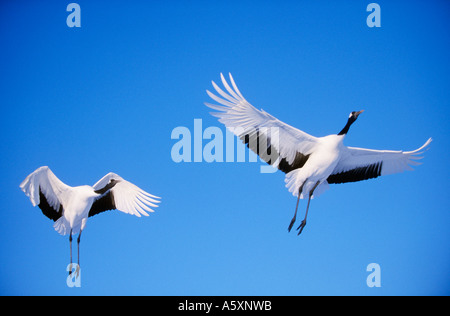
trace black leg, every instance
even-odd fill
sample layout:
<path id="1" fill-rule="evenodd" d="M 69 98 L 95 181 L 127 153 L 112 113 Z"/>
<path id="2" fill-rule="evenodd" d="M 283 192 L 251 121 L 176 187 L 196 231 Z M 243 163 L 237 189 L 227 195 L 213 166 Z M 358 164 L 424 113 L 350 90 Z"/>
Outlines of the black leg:
<path id="1" fill-rule="evenodd" d="M 299 189 L 298 197 L 295 211 L 294 215 L 292 219 L 288 228 L 289 233 L 290 232 L 296 220 L 296 218 L 299 202 L 300 196 L 302 192 L 305 181 L 301 186 Z"/>
<path id="2" fill-rule="evenodd" d="M 78 265 L 76 270 L 77 272 L 77 276 L 79 276 L 80 266 L 80 240 L 82 231 L 81 229 L 77 239 L 77 245 L 78 255 L 78 259 L 77 263 Z"/>
<path id="3" fill-rule="evenodd" d="M 314 191 L 317 187 L 319 185 L 320 181 L 318 181 L 310 192 L 305 216 L 304 220 L 302 221 L 300 225 L 297 229 L 298 230 L 299 230 L 298 236 L 299 235 L 301 234 L 303 230 L 306 225 L 306 221 L 309 209 L 310 201 Z"/>
<path id="4" fill-rule="evenodd" d="M 70 250 L 70 266 L 69 275 L 70 275 L 72 271 L 71 272 L 72 268 L 72 230 L 71 228 L 69 236 Z"/>

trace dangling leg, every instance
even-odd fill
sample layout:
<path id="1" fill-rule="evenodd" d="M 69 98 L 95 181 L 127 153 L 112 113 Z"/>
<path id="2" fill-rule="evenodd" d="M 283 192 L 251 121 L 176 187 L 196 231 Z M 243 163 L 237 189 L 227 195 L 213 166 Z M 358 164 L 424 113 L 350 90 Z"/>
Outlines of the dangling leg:
<path id="1" fill-rule="evenodd" d="M 72 270 L 72 230 L 71 228 L 69 236 L 70 250 L 70 260 L 69 275 L 71 274 Z"/>
<path id="2" fill-rule="evenodd" d="M 301 234 L 303 230 L 306 225 L 306 221 L 308 213 L 310 202 L 312 196 L 314 191 L 317 187 L 319 185 L 320 181 L 318 181 L 310 192 L 305 216 L 304 220 L 302 221 L 300 225 L 297 229 L 298 230 L 299 230 L 298 236 L 299 235 Z"/>
<path id="3" fill-rule="evenodd" d="M 289 233 L 290 232 L 296 220 L 297 211 L 299 203 L 300 196 L 302 192 L 305 181 L 301 186 L 299 190 L 297 202 L 295 212 L 293 217 L 288 228 Z"/>
<path id="4" fill-rule="evenodd" d="M 80 240 L 82 231 L 81 229 L 77 239 L 77 243 L 78 257 L 76 273 L 77 271 L 77 277 L 79 276 L 80 268 Z"/>

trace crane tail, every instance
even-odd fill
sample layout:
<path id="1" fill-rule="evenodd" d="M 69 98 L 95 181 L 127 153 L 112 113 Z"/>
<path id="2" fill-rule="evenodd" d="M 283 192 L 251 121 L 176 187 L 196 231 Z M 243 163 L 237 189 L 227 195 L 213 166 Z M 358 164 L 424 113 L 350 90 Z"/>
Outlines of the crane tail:
<path id="1" fill-rule="evenodd" d="M 54 224 L 53 226 L 56 231 L 60 234 L 62 235 L 66 235 L 70 233 L 71 230 L 70 225 L 66 218 L 63 216 L 61 216 Z"/>

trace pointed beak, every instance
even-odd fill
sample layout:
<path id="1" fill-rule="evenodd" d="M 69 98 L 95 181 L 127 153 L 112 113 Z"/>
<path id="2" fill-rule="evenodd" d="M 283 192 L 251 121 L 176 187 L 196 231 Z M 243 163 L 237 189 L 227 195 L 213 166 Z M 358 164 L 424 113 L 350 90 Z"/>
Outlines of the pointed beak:
<path id="1" fill-rule="evenodd" d="M 364 113 L 364 110 L 360 110 L 362 111 L 359 111 L 355 113 L 356 117 L 358 117 L 363 111 Z"/>

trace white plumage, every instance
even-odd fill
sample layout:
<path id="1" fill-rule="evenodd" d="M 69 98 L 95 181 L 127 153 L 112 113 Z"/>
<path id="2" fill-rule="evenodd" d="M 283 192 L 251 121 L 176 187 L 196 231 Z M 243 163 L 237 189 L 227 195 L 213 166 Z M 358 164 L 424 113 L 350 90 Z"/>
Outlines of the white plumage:
<path id="1" fill-rule="evenodd" d="M 46 165 L 39 168 L 29 175 L 26 178 L 19 186 L 22 190 L 30 199 L 33 206 L 39 206 L 45 216 L 55 221 L 54 226 L 55 230 L 62 235 L 70 235 L 69 240 L 72 241 L 72 235 L 79 234 L 78 239 L 79 245 L 81 233 L 84 229 L 88 218 L 102 212 L 109 210 L 116 209 L 125 213 L 135 215 L 141 218 L 141 215 L 148 216 L 148 212 L 153 212 L 152 208 L 156 208 L 160 198 L 144 191 L 135 185 L 125 180 L 117 174 L 109 173 L 92 186 L 85 185 L 74 187 L 70 187 L 57 178 L 54 174 Z"/>
<path id="2" fill-rule="evenodd" d="M 265 111 L 256 109 L 243 96 L 237 87 L 230 73 L 231 87 L 221 73 L 221 80 L 226 91 L 225 93 L 215 82 L 211 82 L 220 97 L 207 90 L 207 94 L 220 105 L 204 103 L 209 107 L 217 111 L 211 114 L 244 141 L 246 145 L 268 163 L 286 173 L 285 181 L 288 189 L 295 196 L 302 198 L 308 197 L 307 215 L 311 197 L 319 195 L 327 189 L 329 183 L 341 183 L 359 181 L 413 169 L 409 166 L 419 164 L 416 160 L 421 159 L 420 154 L 431 143 L 431 138 L 421 147 L 413 151 L 402 151 L 376 150 L 348 147 L 343 144 L 343 140 L 351 125 L 363 111 L 351 112 L 346 125 L 340 133 L 323 137 L 314 137 L 279 120 Z M 306 224 L 306 215 L 299 228 L 299 235 Z M 297 208 L 289 227 L 289 231 L 296 219 Z"/>

